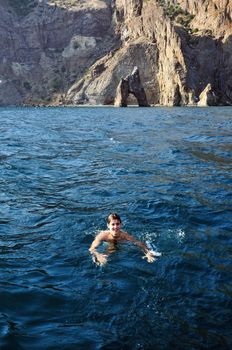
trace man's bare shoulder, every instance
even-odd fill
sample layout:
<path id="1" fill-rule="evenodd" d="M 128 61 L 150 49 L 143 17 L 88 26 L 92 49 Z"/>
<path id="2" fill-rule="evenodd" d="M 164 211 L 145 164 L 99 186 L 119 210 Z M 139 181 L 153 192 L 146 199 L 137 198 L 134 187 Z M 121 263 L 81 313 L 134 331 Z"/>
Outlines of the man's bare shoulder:
<path id="1" fill-rule="evenodd" d="M 96 239 L 101 240 L 107 240 L 109 235 L 109 231 L 105 230 L 107 231 L 101 231 L 97 234 Z"/>
<path id="2" fill-rule="evenodd" d="M 128 233 L 124 231 L 120 231 L 120 239 L 125 240 L 132 241 L 134 238 Z"/>

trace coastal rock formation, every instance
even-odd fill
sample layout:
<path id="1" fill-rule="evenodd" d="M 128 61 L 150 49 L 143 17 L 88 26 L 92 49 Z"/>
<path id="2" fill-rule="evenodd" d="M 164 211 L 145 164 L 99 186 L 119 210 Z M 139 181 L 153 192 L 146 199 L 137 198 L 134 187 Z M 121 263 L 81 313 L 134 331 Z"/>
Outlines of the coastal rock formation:
<path id="1" fill-rule="evenodd" d="M 147 98 L 147 103 L 151 105 L 157 104 L 175 106 L 193 104 L 202 99 L 201 94 L 209 84 L 217 98 L 213 101 L 218 105 L 232 105 L 232 3 L 228 0 L 72 0 L 12 0 L 6 1 L 0 0 L 0 7 L 2 22 L 0 29 L 0 105 L 70 104 L 75 105 L 81 104 L 100 105 L 114 104 L 116 90 L 121 78 L 129 75 L 135 65 L 139 67 L 140 76 Z M 131 104 L 138 103 L 131 93 L 126 103 Z M 212 103 L 209 97 L 206 103 Z"/>
<path id="2" fill-rule="evenodd" d="M 134 69 L 130 75 L 129 75 L 125 78 L 121 78 L 120 82 L 117 88 L 115 100 L 114 105 L 118 107 L 127 107 L 127 101 L 129 94 L 133 94 L 135 97 L 140 107 L 148 107 L 149 105 L 147 101 L 146 94 L 144 89 L 141 83 L 140 78 L 138 67 L 134 67 Z"/>
<path id="3" fill-rule="evenodd" d="M 121 79 L 118 86 L 116 91 L 116 95 L 114 105 L 117 107 L 127 107 L 127 99 L 129 95 L 129 91 L 128 82 L 126 79 L 122 78 Z"/>
<path id="4" fill-rule="evenodd" d="M 115 100 L 116 90 L 121 78 L 121 77 L 129 75 L 134 66 L 140 67 L 140 78 L 146 93 L 147 99 L 149 104 L 158 103 L 159 94 L 157 94 L 158 88 L 157 79 L 155 74 L 157 65 L 157 54 L 156 45 L 153 43 L 149 43 L 139 38 L 132 43 L 114 50 L 95 63 L 92 67 L 90 67 L 86 75 L 74 84 L 68 91 L 65 98 L 67 104 L 79 104 L 102 105 L 113 105 Z M 136 98 L 130 94 L 127 99 L 128 104 L 137 104 Z"/>
<path id="5" fill-rule="evenodd" d="M 208 84 L 204 90 L 202 92 L 199 97 L 198 107 L 199 106 L 216 106 L 218 101 L 218 98 L 215 93 L 213 89 L 212 88 L 211 84 Z"/>

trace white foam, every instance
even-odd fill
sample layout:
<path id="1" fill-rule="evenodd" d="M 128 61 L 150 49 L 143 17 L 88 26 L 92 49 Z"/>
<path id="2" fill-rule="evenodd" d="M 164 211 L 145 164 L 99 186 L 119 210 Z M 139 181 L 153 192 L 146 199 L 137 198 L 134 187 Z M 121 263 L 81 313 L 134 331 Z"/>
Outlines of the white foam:
<path id="1" fill-rule="evenodd" d="M 162 256 L 162 253 L 157 251 L 151 250 L 152 255 L 156 256 L 154 257 L 158 257 Z"/>
<path id="2" fill-rule="evenodd" d="M 157 251 L 155 246 L 153 245 L 148 241 L 146 241 L 146 244 L 153 256 L 158 257 L 159 257 L 163 254 L 162 253 Z"/>
<path id="3" fill-rule="evenodd" d="M 178 229 L 176 233 L 177 237 L 182 238 L 186 237 L 185 236 L 185 234 L 184 230 L 180 229 Z"/>

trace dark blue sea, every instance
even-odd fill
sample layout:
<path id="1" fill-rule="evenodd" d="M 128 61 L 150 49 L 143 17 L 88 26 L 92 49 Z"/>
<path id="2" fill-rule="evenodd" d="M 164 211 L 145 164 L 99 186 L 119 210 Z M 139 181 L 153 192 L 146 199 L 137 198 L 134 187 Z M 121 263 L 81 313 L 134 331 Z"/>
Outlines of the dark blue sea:
<path id="1" fill-rule="evenodd" d="M 232 348 L 232 122 L 232 108 L 154 108 L 0 108 L 0 340 L 0 350 L 201 350 L 208 349 L 223 350 Z M 130 244 L 123 244 L 110 258 L 104 267 L 95 266 L 87 250 L 96 234 L 106 227 L 106 217 L 112 212 L 117 212 L 123 220 L 123 229 L 151 246 L 153 250 L 162 254 L 152 265 L 142 259 L 143 255 L 139 248 Z"/>

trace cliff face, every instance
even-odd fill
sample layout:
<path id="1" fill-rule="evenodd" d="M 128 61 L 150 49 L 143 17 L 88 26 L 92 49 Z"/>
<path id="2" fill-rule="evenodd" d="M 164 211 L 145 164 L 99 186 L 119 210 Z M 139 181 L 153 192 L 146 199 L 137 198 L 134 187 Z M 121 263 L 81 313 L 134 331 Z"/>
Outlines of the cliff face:
<path id="1" fill-rule="evenodd" d="M 47 1 L 23 0 L 19 8 L 17 0 L 0 1 L 0 10 L 4 19 L 0 29 L 0 40 L 2 47 L 0 51 L 0 104 L 31 104 L 35 103 L 66 104 L 113 104 L 118 83 L 121 78 L 130 74 L 135 65 L 139 68 L 141 80 L 146 92 L 149 104 L 184 105 L 196 103 L 200 99 L 204 90 L 211 91 L 215 98 L 208 99 L 208 104 L 232 104 L 232 6 L 230 0 L 113 0 L 59 0 Z M 132 95 L 129 102 L 136 103 Z"/>
<path id="2" fill-rule="evenodd" d="M 38 1 L 24 0 L 20 2 L 16 0 L 10 0 L 6 1 L 0 0 L 0 9 L 3 22 L 0 27 L 0 41 L 1 45 L 0 56 L 0 104 L 13 104 L 45 102 L 49 102 L 61 95 L 77 80 L 83 76 L 88 68 L 98 59 L 104 55 L 117 45 L 118 40 L 111 28 L 112 9 L 110 1 L 92 0 L 84 0 L 78 1 L 68 0 L 48 2 L 42 0 Z"/>
<path id="3" fill-rule="evenodd" d="M 103 58 L 105 71 L 96 76 L 90 71 L 89 76 L 82 81 L 81 89 L 79 84 L 69 90 L 67 96 L 72 101 L 79 103 L 84 96 L 85 101 L 107 104 L 112 102 L 116 87 L 120 78 L 127 75 L 134 65 L 139 67 L 141 76 L 150 104 L 179 105 L 196 104 L 200 100 L 201 94 L 210 83 L 212 92 L 215 96 L 213 104 L 232 104 L 232 70 L 231 66 L 232 40 L 232 23 L 231 19 L 232 13 L 231 4 L 228 0 L 220 1 L 204 0 L 200 1 L 188 0 L 179 1 L 127 0 L 115 0 L 114 26 L 121 38 L 121 46 L 113 56 Z M 102 96 L 92 98 L 94 92 L 103 92 Z M 212 103 L 210 98 L 208 104 Z"/>

